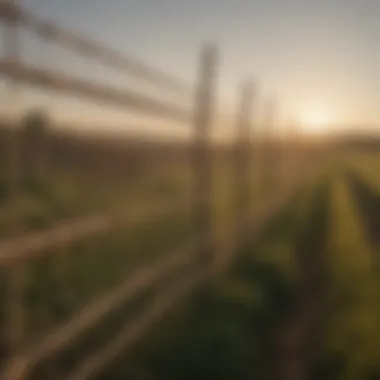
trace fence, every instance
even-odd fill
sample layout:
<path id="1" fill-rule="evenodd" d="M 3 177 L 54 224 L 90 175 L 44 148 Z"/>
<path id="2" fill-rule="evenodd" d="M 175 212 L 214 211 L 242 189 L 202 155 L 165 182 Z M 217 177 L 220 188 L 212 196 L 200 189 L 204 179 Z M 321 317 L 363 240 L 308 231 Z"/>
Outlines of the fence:
<path id="1" fill-rule="evenodd" d="M 134 213 L 129 209 L 81 217 L 60 223 L 39 232 L 27 232 L 16 214 L 11 226 L 13 237 L 4 238 L 0 245 L 0 267 L 3 272 L 6 299 L 3 322 L 4 342 L 1 379 L 20 380 L 32 378 L 64 378 L 79 380 L 95 378 L 115 356 L 130 349 L 167 310 L 218 269 L 218 242 L 213 239 L 211 130 L 213 123 L 218 62 L 218 55 L 215 46 L 206 46 L 200 54 L 197 84 L 192 86 L 132 59 L 123 57 L 118 52 L 77 36 L 39 18 L 10 1 L 2 1 L 0 5 L 0 17 L 6 28 L 6 55 L 0 59 L 0 75 L 15 85 L 26 84 L 117 106 L 124 110 L 132 110 L 189 124 L 193 130 L 193 141 L 190 147 L 194 178 L 192 192 L 192 220 L 195 227 L 195 238 L 181 249 L 176 249 L 131 273 L 124 274 L 119 282 L 95 295 L 86 303 L 72 310 L 61 320 L 32 340 L 28 339 L 26 313 L 24 305 L 27 286 L 27 268 L 43 258 L 58 262 L 54 269 L 61 285 L 60 298 L 68 298 L 69 266 L 69 248 L 81 242 L 95 240 L 111 234 L 127 221 L 138 226 L 153 218 L 164 218 L 170 208 L 167 204 L 147 205 Z M 134 91 L 120 90 L 22 63 L 18 50 L 17 30 L 25 27 L 44 40 L 63 45 L 84 56 L 98 60 L 114 69 L 181 96 L 185 94 L 190 101 L 181 107 Z M 287 192 L 272 198 L 272 203 L 256 208 L 254 225 L 248 206 L 252 191 L 251 171 L 252 153 L 250 142 L 252 104 L 256 95 L 254 84 L 248 81 L 242 86 L 239 103 L 234 177 L 235 189 L 235 240 L 221 243 L 230 254 L 235 250 L 248 227 L 257 234 L 267 218 L 277 211 Z M 95 330 L 123 305 L 132 304 L 137 296 L 154 287 L 159 289 L 150 298 L 146 307 L 127 321 L 109 342 L 77 361 L 68 373 L 63 373 L 59 358 L 61 354 L 75 349 L 78 339 Z M 16 141 L 18 134 L 9 132 L 12 139 L 7 160 L 9 177 L 8 181 L 11 209 L 19 208 L 20 179 L 22 175 L 20 167 L 20 146 Z M 33 136 L 37 142 L 27 160 L 35 168 L 39 165 L 32 162 L 36 151 L 43 151 L 40 145 L 44 132 L 36 130 Z M 41 125 L 44 120 L 34 119 L 29 121 L 30 125 Z M 32 176 L 39 181 L 44 172 L 38 171 Z M 49 320 L 49 316 L 43 315 L 42 320 Z"/>

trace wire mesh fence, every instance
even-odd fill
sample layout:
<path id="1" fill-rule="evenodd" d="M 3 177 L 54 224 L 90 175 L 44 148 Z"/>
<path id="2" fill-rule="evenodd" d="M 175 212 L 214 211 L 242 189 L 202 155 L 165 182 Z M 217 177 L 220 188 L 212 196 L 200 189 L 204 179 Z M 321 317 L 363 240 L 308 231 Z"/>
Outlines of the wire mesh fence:
<path id="1" fill-rule="evenodd" d="M 235 141 L 226 144 L 216 143 L 211 137 L 215 122 L 217 81 L 219 76 L 219 58 L 216 46 L 206 45 L 200 53 L 196 82 L 189 84 L 161 71 L 43 20 L 11 1 L 1 1 L 0 19 L 5 28 L 5 51 L 0 60 L 0 76 L 8 81 L 9 99 L 27 86 L 64 94 L 75 99 L 86 99 L 96 103 L 178 122 L 191 129 L 191 138 L 184 141 L 137 140 L 75 136 L 57 130 L 44 112 L 31 113 L 20 119 L 3 120 L 0 133 L 1 169 L 0 199 L 1 215 L 0 226 L 1 318 L 2 336 L 0 341 L 2 377 L 7 380 L 68 378 L 93 379 L 119 352 L 131 348 L 172 305 L 221 268 L 226 267 L 247 234 L 258 234 L 267 219 L 277 211 L 302 175 L 301 171 L 288 183 L 276 183 L 276 162 L 290 162 L 287 155 L 279 156 L 279 143 L 275 139 L 259 144 L 252 134 L 252 106 L 257 100 L 257 90 L 249 80 L 240 89 Z M 25 27 L 41 39 L 67 47 L 77 54 L 103 63 L 113 69 L 174 94 L 183 101 L 175 103 L 134 90 L 120 89 L 26 63 L 22 59 L 17 33 Z M 264 185 L 272 190 L 268 199 L 256 196 Z M 216 231 L 217 218 L 226 220 L 228 228 Z M 226 179 L 232 189 L 229 193 L 222 181 Z M 256 160 L 258 150 L 264 150 L 260 160 Z M 219 211 L 229 203 L 230 211 Z"/>

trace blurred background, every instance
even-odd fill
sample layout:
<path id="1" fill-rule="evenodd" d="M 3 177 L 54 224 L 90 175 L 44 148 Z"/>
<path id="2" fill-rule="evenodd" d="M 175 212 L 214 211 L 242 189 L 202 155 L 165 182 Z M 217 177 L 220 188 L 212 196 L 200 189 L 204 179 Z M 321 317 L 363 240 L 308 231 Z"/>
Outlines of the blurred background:
<path id="1" fill-rule="evenodd" d="M 380 378 L 380 280 L 377 260 L 380 238 L 380 154 L 378 99 L 380 84 L 377 42 L 380 5 L 372 1 L 256 0 L 250 1 L 98 0 L 54 1 L 40 0 L 1 0 L 0 5 L 1 39 L 0 62 L 0 378 L 8 380 L 162 379 L 350 379 L 371 380 Z"/>

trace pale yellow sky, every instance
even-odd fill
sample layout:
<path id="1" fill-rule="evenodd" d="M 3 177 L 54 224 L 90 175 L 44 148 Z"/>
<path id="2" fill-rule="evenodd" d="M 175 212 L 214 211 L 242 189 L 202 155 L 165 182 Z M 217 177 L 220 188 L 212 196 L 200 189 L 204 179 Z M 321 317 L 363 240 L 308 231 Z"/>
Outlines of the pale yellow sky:
<path id="1" fill-rule="evenodd" d="M 275 94 L 280 104 L 280 120 L 285 124 L 290 120 L 309 121 L 317 131 L 317 124 L 336 124 L 341 128 L 358 125 L 377 127 L 380 122 L 378 102 L 380 98 L 380 52 L 377 47 L 380 28 L 376 15 L 380 13 L 380 2 L 369 0 L 194 0 L 108 0 L 70 0 L 59 2 L 48 0 L 29 0 L 24 2 L 35 12 L 128 54 L 137 56 L 191 83 L 195 82 L 199 49 L 204 41 L 213 41 L 219 46 L 221 58 L 218 82 L 218 104 L 219 117 L 228 127 L 235 114 L 237 90 L 242 78 L 252 78 L 260 84 L 260 103 L 270 94 Z M 22 38 L 22 58 L 36 65 L 53 69 L 120 88 L 133 88 L 165 98 L 162 94 L 105 68 L 74 56 L 66 50 L 39 43 L 25 34 Z M 151 120 L 142 119 L 108 108 L 82 103 L 76 100 L 23 90 L 24 108 L 49 103 L 49 110 L 56 121 L 79 121 L 101 125 L 105 123 L 120 126 L 150 124 Z M 192 104 L 192 100 L 174 98 L 180 103 Z M 175 125 L 167 129 L 179 130 Z M 260 111 L 254 115 L 260 120 Z M 155 128 L 160 123 L 154 119 Z M 0 108 L 7 108 L 2 101 Z"/>

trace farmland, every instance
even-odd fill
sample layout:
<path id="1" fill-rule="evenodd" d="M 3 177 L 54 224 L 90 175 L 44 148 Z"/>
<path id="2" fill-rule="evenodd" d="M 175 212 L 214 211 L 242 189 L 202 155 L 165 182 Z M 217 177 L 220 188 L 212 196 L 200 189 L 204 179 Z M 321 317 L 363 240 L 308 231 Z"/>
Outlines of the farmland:
<path id="1" fill-rule="evenodd" d="M 138 343 L 125 360 L 122 350 L 97 377 L 103 378 L 144 380 L 147 376 L 160 379 L 196 378 L 245 379 L 255 377 L 310 375 L 326 378 L 369 379 L 377 373 L 380 312 L 376 302 L 380 288 L 377 270 L 377 255 L 380 225 L 378 221 L 380 186 L 376 174 L 380 164 L 380 156 L 375 152 L 329 146 L 331 159 L 321 161 L 316 151 L 312 157 L 304 145 L 283 147 L 281 165 L 285 177 L 272 177 L 273 181 L 282 187 L 278 193 L 284 192 L 287 184 L 295 187 L 290 197 L 256 238 L 248 237 L 235 254 L 234 264 L 169 312 L 158 328 Z M 68 223 L 72 220 L 105 214 L 117 216 L 117 229 L 106 229 L 92 240 L 81 240 L 57 249 L 48 246 L 24 268 L 22 301 L 24 316 L 23 345 L 33 347 L 44 336 L 75 316 L 78 311 L 133 275 L 135 271 L 159 260 L 169 251 L 178 249 L 191 242 L 195 232 L 191 217 L 192 169 L 188 146 L 179 144 L 142 146 L 139 141 L 125 141 L 118 147 L 90 140 L 52 135 L 50 145 L 55 147 L 49 157 L 49 167 L 42 180 L 21 182 L 17 199 L 23 213 L 17 217 L 23 231 L 32 236 Z M 92 352 L 96 351 L 130 319 L 144 310 L 149 299 L 200 266 L 202 260 L 185 266 L 180 271 L 143 292 L 130 303 L 117 305 L 114 311 L 88 329 L 80 339 L 74 339 L 68 351 L 37 367 L 33 379 L 50 379 L 53 372 L 70 373 Z M 234 233 L 234 198 L 236 191 L 233 185 L 233 146 L 213 150 L 213 221 L 215 238 L 223 241 L 214 247 L 215 258 L 221 260 Z M 252 162 L 251 211 L 253 216 L 276 196 L 276 191 L 263 187 L 262 169 L 266 166 L 257 150 Z M 12 225 L 7 217 L 15 215 L 14 205 L 4 190 L 1 206 L 3 240 L 12 239 Z M 7 326 L 9 307 L 6 294 L 9 284 L 5 266 L 2 276 L 2 326 Z M 4 329 L 4 358 L 7 352 L 7 335 Z M 312 172 L 312 176 L 301 173 L 305 168 Z M 7 177 L 3 175 L 2 183 L 5 190 Z"/>
<path id="2" fill-rule="evenodd" d="M 141 346 L 128 362 L 120 357 L 111 378 L 147 378 L 170 379 L 216 378 L 221 379 L 279 378 L 352 379 L 376 379 L 379 375 L 379 327 L 380 312 L 378 304 L 380 280 L 378 270 L 378 206 L 380 190 L 376 176 L 380 162 L 378 154 L 345 152 L 337 161 L 329 164 L 318 179 L 301 190 L 297 197 L 277 215 L 257 241 L 247 244 L 233 270 L 196 296 L 191 303 L 175 314 L 164 329 L 152 336 L 153 342 Z"/>
<path id="3" fill-rule="evenodd" d="M 130 277 L 138 270 L 165 256 L 169 250 L 176 250 L 191 243 L 195 236 L 191 216 L 192 167 L 185 145 L 171 144 L 161 147 L 156 143 L 143 149 L 139 142 L 125 142 L 118 148 L 125 156 L 116 160 L 117 146 L 91 140 L 68 137 L 64 140 L 58 135 L 51 135 L 49 144 L 55 148 L 49 151 L 48 168 L 43 177 L 36 181 L 23 174 L 24 182 L 20 181 L 15 201 L 4 191 L 1 205 L 2 225 L 1 232 L 4 243 L 2 247 L 2 260 L 11 264 L 16 258 L 5 252 L 11 251 L 14 244 L 12 220 L 16 219 L 19 226 L 32 240 L 81 218 L 86 221 L 74 228 L 80 228 L 95 215 L 111 215 L 117 219 L 117 228 L 99 227 L 101 232 L 89 241 L 81 239 L 57 248 L 48 245 L 31 257 L 27 259 L 28 265 L 21 268 L 17 262 L 15 268 L 6 263 L 2 273 L 2 308 L 1 321 L 3 328 L 3 358 L 7 355 L 9 313 L 12 309 L 8 296 L 11 284 L 7 272 L 10 268 L 22 277 L 21 303 L 23 312 L 22 344 L 26 347 L 32 347 L 40 342 L 42 337 L 76 316 L 78 311 L 95 301 L 98 295 L 113 289 Z M 213 203 L 214 235 L 226 243 L 218 243 L 215 259 L 222 260 L 234 232 L 234 199 L 235 191 L 231 177 L 233 173 L 233 147 L 215 148 L 213 163 Z M 113 335 L 117 328 L 128 320 L 128 315 L 137 313 L 144 298 L 150 295 L 142 293 L 135 306 L 118 304 L 116 312 L 95 325 L 83 339 L 77 341 L 67 354 L 55 360 L 54 369 L 68 373 L 90 352 L 98 348 Z M 252 211 L 270 200 L 267 195 L 260 195 L 260 166 L 253 160 L 252 171 Z M 294 157 L 284 155 L 283 170 L 294 173 Z M 36 378 L 51 378 L 50 367 L 43 364 L 42 370 L 37 370 Z M 195 263 L 179 272 L 176 277 L 197 268 L 199 264 Z M 7 189 L 7 179 L 5 170 L 2 178 L 3 188 Z M 138 167 L 131 178 L 129 169 L 131 165 Z M 18 204 L 22 213 L 17 215 L 14 209 Z M 136 151 L 140 152 L 140 157 L 136 157 Z M 95 156 L 104 160 L 96 161 Z"/>
<path id="4" fill-rule="evenodd" d="M 361 93 L 369 76 L 348 71 L 350 54 L 339 47 L 350 48 L 362 37 L 360 32 L 347 45 L 338 35 L 348 36 L 349 5 L 323 8 L 319 1 L 294 9 L 283 1 L 242 3 L 235 9 L 202 1 L 202 10 L 193 8 L 194 1 L 180 7 L 153 4 L 137 13 L 125 4 L 99 6 L 100 2 L 90 2 L 83 15 L 80 6 L 25 4 L 16 0 L 0 0 L 1 39 L 0 86 L 2 99 L 0 118 L 0 380 L 203 380 L 341 380 L 380 380 L 380 280 L 378 252 L 380 248 L 380 143 L 375 137 L 376 112 L 371 112 L 371 97 Z M 124 52 L 134 46 L 153 61 L 153 66 Z M 62 22 L 90 29 L 88 37 L 55 22 L 67 13 Z M 209 32 L 229 50 L 227 58 L 215 43 L 202 43 Z M 365 59 L 364 43 L 350 55 Z M 192 45 L 203 44 L 194 58 Z M 367 12 L 352 11 L 358 21 Z M 167 70 L 160 69 L 159 62 L 167 62 Z"/>
<path id="5" fill-rule="evenodd" d="M 378 221 L 380 186 L 376 174 L 380 164 L 378 152 L 342 147 L 338 144 L 321 147 L 331 153 L 328 160 L 321 160 L 317 148 L 312 155 L 305 145 L 282 146 L 281 170 L 273 168 L 269 184 L 263 152 L 257 149 L 251 164 L 251 213 L 253 217 L 290 186 L 291 194 L 257 237 L 251 238 L 252 223 L 247 225 L 248 236 L 234 254 L 233 264 L 172 309 L 162 321 L 124 357 L 123 350 L 96 376 L 103 378 L 144 380 L 147 376 L 160 379 L 196 378 L 243 379 L 273 376 L 311 376 L 327 378 L 370 379 L 377 374 L 380 311 L 376 303 L 380 287 L 377 269 L 377 255 L 380 225 Z M 153 144 L 130 141 L 102 143 L 88 138 L 66 137 L 54 134 L 50 138 L 49 166 L 43 177 L 33 181 L 24 173 L 15 201 L 3 190 L 1 209 L 1 237 L 12 248 L 13 217 L 31 238 L 79 220 L 107 214 L 117 219 L 117 228 L 102 227 L 92 240 L 79 239 L 58 248 L 48 245 L 22 269 L 23 346 L 32 347 L 73 317 L 87 305 L 96 305 L 98 295 L 112 291 L 141 270 L 193 241 L 195 231 L 192 219 L 192 170 L 189 147 L 182 144 Z M 175 273 L 163 278 L 134 297 L 132 303 L 114 303 L 113 311 L 87 327 L 79 339 L 73 337 L 67 351 L 58 350 L 53 361 L 41 362 L 35 369 L 33 379 L 51 379 L 54 373 L 74 373 L 89 354 L 95 353 L 130 320 L 146 309 L 149 300 L 172 288 L 172 284 L 201 268 L 204 261 L 200 256 Z M 235 232 L 234 146 L 215 147 L 213 154 L 213 205 L 214 259 L 223 261 Z M 7 295 L 10 284 L 6 265 L 2 273 L 2 294 L 3 358 L 7 356 L 9 305 Z M 7 189 L 7 178 L 3 170 L 2 187 Z M 14 208 L 18 203 L 22 214 L 17 215 Z M 14 258 L 2 256 L 11 263 Z"/>

